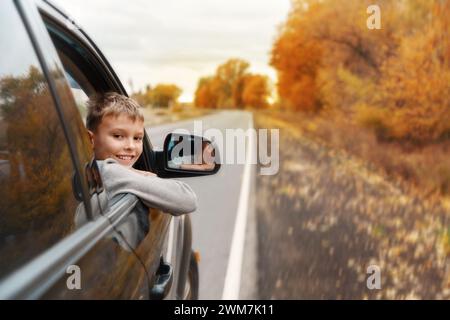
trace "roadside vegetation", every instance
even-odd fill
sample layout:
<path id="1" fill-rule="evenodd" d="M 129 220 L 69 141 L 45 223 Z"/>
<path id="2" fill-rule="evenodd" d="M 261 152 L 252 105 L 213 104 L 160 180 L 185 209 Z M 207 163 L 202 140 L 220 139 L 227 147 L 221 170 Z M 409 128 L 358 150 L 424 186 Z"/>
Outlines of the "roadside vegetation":
<path id="1" fill-rule="evenodd" d="M 273 46 L 271 62 L 278 72 L 277 88 L 280 99 L 275 108 L 299 112 L 299 123 L 309 134 L 320 138 L 330 144 L 359 156 L 382 168 L 388 175 L 404 179 L 428 195 L 450 195 L 450 46 L 449 27 L 450 1 L 431 0 L 379 1 L 382 28 L 378 30 L 369 30 L 366 25 L 367 14 L 366 9 L 370 1 L 350 0 L 345 2 L 332 0 L 316 1 L 292 1 L 292 9 Z"/>
<path id="2" fill-rule="evenodd" d="M 376 2 L 380 8 L 381 29 L 369 29 L 367 7 L 373 3 L 366 0 L 291 0 L 291 9 L 284 23 L 280 25 L 271 50 L 269 63 L 277 72 L 277 83 L 272 83 L 267 76 L 250 72 L 250 62 L 237 58 L 231 58 L 218 66 L 214 74 L 206 75 L 199 79 L 193 102 L 188 104 L 177 102 L 182 90 L 174 84 L 158 84 L 132 95 L 153 114 L 190 114 L 197 117 L 199 112 L 208 112 L 219 109 L 250 109 L 256 112 L 264 110 L 280 117 L 295 118 L 298 126 L 304 133 L 333 147 L 344 150 L 367 161 L 392 178 L 401 180 L 427 197 L 450 197 L 450 19 L 450 0 L 409 0 L 401 1 L 381 0 Z"/>

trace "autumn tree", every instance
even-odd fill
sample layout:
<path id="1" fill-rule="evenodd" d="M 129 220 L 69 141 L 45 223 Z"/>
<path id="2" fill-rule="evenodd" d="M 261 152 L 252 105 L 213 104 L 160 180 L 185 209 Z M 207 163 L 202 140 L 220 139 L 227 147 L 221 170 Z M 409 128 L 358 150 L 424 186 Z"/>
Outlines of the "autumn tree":
<path id="1" fill-rule="evenodd" d="M 225 63 L 221 65 L 217 68 L 216 75 L 216 79 L 218 80 L 219 88 L 219 106 L 226 107 L 235 107 L 239 108 L 242 107 L 241 94 L 242 94 L 243 86 L 242 79 L 247 72 L 249 67 L 249 63 L 243 60 L 239 59 L 230 59 Z"/>
<path id="2" fill-rule="evenodd" d="M 43 74 L 37 67 L 31 65 L 27 73 L 19 76 L 8 75 L 0 78 L 0 130 L 1 141 L 0 148 L 3 159 L 9 165 L 9 172 L 3 176 L 0 191 L 2 195 L 0 202 L 0 212 L 3 220 L 0 226 L 0 239 L 4 239 L 6 230 L 15 234 L 24 234 L 30 229 L 29 225 L 33 225 L 40 231 L 44 225 L 48 228 L 53 228 L 47 221 L 54 221 L 54 226 L 65 226 L 69 229 L 73 221 L 60 221 L 69 215 L 57 214 L 75 208 L 69 206 L 67 199 L 73 199 L 71 187 L 71 173 L 73 169 L 67 146 L 58 115 L 55 111 L 53 100 Z M 2 214 L 8 210 L 8 215 Z"/>
<path id="3" fill-rule="evenodd" d="M 218 104 L 219 94 L 218 96 L 219 91 L 215 84 L 219 82 L 213 77 L 204 77 L 199 80 L 196 92 L 195 93 L 195 98 L 194 102 L 196 107 L 211 108 L 217 108 Z"/>
<path id="4" fill-rule="evenodd" d="M 243 85 L 242 96 L 242 103 L 243 105 L 261 109 L 267 107 L 268 105 L 267 99 L 270 91 L 269 86 L 269 82 L 267 77 L 262 75 L 257 75 L 250 74 L 244 78 Z"/>
<path id="5" fill-rule="evenodd" d="M 150 100 L 152 105 L 158 107 L 168 107 L 177 102 L 178 99 L 182 92 L 182 91 L 178 86 L 171 84 L 158 84 L 151 90 L 150 95 Z"/>
<path id="6" fill-rule="evenodd" d="M 389 1 L 378 1 L 383 10 L 383 28 L 380 30 L 368 31 L 366 24 L 367 15 L 366 10 L 371 1 L 351 0 L 346 1 L 326 0 L 292 0 L 292 7 L 287 20 L 281 28 L 272 49 L 271 64 L 278 71 L 278 94 L 291 109 L 314 111 L 319 109 L 323 106 L 338 105 L 345 108 L 353 102 L 353 88 L 347 86 L 346 80 L 354 80 L 353 74 L 364 82 L 369 79 L 375 79 L 379 76 L 381 64 L 388 56 L 392 55 L 398 42 L 395 36 L 391 31 L 396 27 L 390 12 L 396 10 L 389 10 L 392 5 Z"/>
<path id="7" fill-rule="evenodd" d="M 282 104 L 295 110 L 317 111 L 324 108 L 339 112 L 350 121 L 355 121 L 376 130 L 378 138 L 407 139 L 415 142 L 424 143 L 450 137 L 449 74 L 450 49 L 449 42 L 449 0 L 410 0 L 400 1 L 378 0 L 377 4 L 381 11 L 381 29 L 369 30 L 367 26 L 367 8 L 374 1 L 364 0 L 292 0 L 292 7 L 286 21 L 281 27 L 272 48 L 271 65 L 277 70 L 278 78 L 277 88 Z"/>
<path id="8" fill-rule="evenodd" d="M 270 92 L 267 77 L 260 75 L 252 74 L 248 71 L 250 64 L 244 60 L 238 59 L 230 59 L 216 69 L 215 75 L 208 77 L 204 77 L 199 80 L 195 96 L 195 104 L 197 107 L 214 108 L 243 108 L 247 106 L 258 107 L 264 107 L 267 103 L 267 98 Z M 255 97 L 259 94 L 259 97 Z"/>
<path id="9" fill-rule="evenodd" d="M 142 107 L 145 107 L 151 105 L 151 98 L 150 93 L 151 95 L 152 88 L 150 85 L 146 85 L 145 89 L 141 91 L 140 89 L 138 92 L 134 92 L 131 94 L 131 98 L 132 98 L 138 102 Z"/>
<path id="10" fill-rule="evenodd" d="M 281 30 L 279 37 L 275 42 L 272 50 L 271 65 L 278 71 L 278 79 L 277 88 L 280 97 L 289 108 L 297 110 L 317 110 L 320 104 L 317 86 L 317 75 L 321 61 L 322 51 L 319 41 L 315 41 L 303 30 L 308 21 L 302 17 L 306 14 L 303 8 L 294 2 L 294 8 L 291 12 L 288 20 Z"/>
<path id="11" fill-rule="evenodd" d="M 155 107 L 164 107 L 166 108 L 176 103 L 177 103 L 178 99 L 182 92 L 182 90 L 177 86 L 173 84 L 157 84 L 154 88 L 149 85 L 146 86 L 145 90 L 134 93 L 131 97 L 137 101 L 141 106 L 145 106 L 149 105 Z"/>
<path id="12" fill-rule="evenodd" d="M 444 138 L 450 138 L 450 48 L 448 15 L 450 15 L 450 1 L 429 1 L 434 4 L 430 9 L 429 14 L 425 16 L 426 22 L 421 25 L 421 29 L 415 29 L 410 36 L 403 39 L 396 55 L 392 57 L 384 63 L 382 68 L 383 74 L 379 89 L 378 105 L 389 112 L 390 116 L 386 123 L 391 137 L 399 139 L 407 139 L 416 143 L 421 143 L 438 140 Z M 416 0 L 411 3 L 416 4 Z M 413 9 L 417 9 L 416 5 Z"/>

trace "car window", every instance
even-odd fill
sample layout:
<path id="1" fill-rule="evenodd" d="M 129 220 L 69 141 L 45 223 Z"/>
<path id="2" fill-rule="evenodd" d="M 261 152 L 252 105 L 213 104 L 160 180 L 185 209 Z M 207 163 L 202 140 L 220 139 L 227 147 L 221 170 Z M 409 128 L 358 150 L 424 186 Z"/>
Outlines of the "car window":
<path id="1" fill-rule="evenodd" d="M 120 91 L 106 68 L 90 50 L 81 41 L 62 26 L 59 25 L 49 17 L 43 16 L 44 22 L 57 51 L 59 57 L 62 63 L 66 77 L 68 81 L 79 111 L 85 125 L 87 112 L 86 103 L 90 96 L 97 93 L 112 91 L 120 92 Z M 140 170 L 149 170 L 150 166 L 143 153 L 133 167 Z M 145 145 L 148 143 L 144 140 L 144 150 L 148 150 L 150 154 L 150 147 Z"/>
<path id="2" fill-rule="evenodd" d="M 98 92 L 116 91 L 111 79 L 107 76 L 103 65 L 78 37 L 70 33 L 51 18 L 47 16 L 43 15 L 44 22 L 62 63 L 68 80 L 72 89 L 82 90 L 86 96 L 90 96 Z"/>
<path id="3" fill-rule="evenodd" d="M 65 75 L 67 79 L 75 101 L 78 110 L 85 126 L 86 122 L 87 108 L 86 104 L 88 100 L 90 95 L 94 94 L 96 91 L 94 87 L 82 71 L 77 65 L 73 58 L 71 58 L 64 52 L 68 52 L 71 49 L 66 46 L 62 46 L 61 42 L 56 40 L 54 33 L 50 32 L 53 41 L 56 46 L 58 55 L 63 65 Z"/>
<path id="4" fill-rule="evenodd" d="M 87 102 L 89 98 L 87 94 L 81 87 L 79 84 L 70 73 L 66 70 L 65 69 L 65 74 L 69 82 L 70 88 L 74 97 L 77 108 L 83 121 L 84 125 L 86 125 L 87 107 Z"/>
<path id="5" fill-rule="evenodd" d="M 0 243 L 0 278 L 13 271 L 75 230 L 75 218 L 77 214 L 84 214 L 84 206 L 75 197 L 72 185 L 74 169 L 66 139 L 46 80 L 26 31 L 13 2 L 8 1 L 1 4 L 0 17 L 0 48 L 2 55 L 0 62 Z"/>

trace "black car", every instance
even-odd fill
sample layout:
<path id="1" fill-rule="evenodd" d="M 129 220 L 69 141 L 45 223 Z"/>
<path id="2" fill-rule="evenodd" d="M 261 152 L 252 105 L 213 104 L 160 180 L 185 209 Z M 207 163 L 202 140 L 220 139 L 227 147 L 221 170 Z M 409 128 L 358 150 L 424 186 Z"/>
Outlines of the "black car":
<path id="1" fill-rule="evenodd" d="M 63 13 L 48 1 L 7 0 L 0 2 L 0 290 L 0 299 L 194 299 L 198 297 L 198 272 L 196 256 L 191 245 L 191 226 L 189 214 L 176 217 L 152 208 L 146 208 L 133 194 L 123 194 L 108 202 L 85 126 L 85 101 L 95 93 L 112 91 L 127 95 L 126 91 L 113 70 L 93 41 Z M 171 178 L 214 174 L 220 169 L 217 163 L 212 170 L 195 171 L 168 167 L 168 149 L 173 135 L 168 135 L 163 151 L 154 151 L 147 135 L 144 140 L 144 152 L 135 165 L 137 169 L 155 172 L 161 177 Z M 185 136 L 190 141 L 207 141 L 201 137 Z"/>

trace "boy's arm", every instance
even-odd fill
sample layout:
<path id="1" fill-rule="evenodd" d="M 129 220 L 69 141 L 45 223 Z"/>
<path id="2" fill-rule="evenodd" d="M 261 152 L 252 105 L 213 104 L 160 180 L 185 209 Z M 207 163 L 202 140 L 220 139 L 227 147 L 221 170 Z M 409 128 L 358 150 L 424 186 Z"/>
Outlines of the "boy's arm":
<path id="1" fill-rule="evenodd" d="M 193 212 L 197 207 L 197 197 L 191 187 L 185 183 L 180 181 L 160 178 L 152 173 L 125 167 L 113 160 L 109 159 L 104 161 L 103 169 L 101 171 L 103 182 L 108 193 L 113 197 L 117 194 L 122 193 L 132 193 L 142 200 L 146 206 L 163 210 L 174 215 L 178 215 Z"/>
<path id="2" fill-rule="evenodd" d="M 133 171 L 145 176 L 156 176 L 156 174 L 148 171 L 144 171 L 132 168 L 130 168 L 130 170 L 134 170 Z"/>

